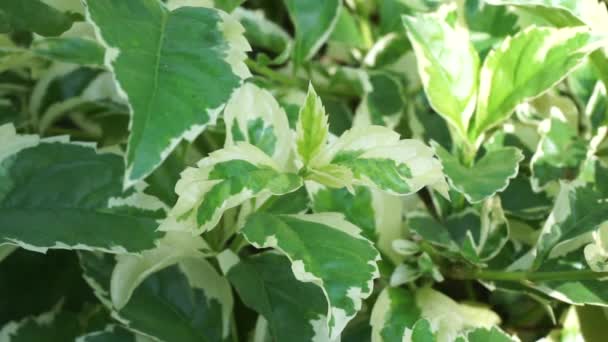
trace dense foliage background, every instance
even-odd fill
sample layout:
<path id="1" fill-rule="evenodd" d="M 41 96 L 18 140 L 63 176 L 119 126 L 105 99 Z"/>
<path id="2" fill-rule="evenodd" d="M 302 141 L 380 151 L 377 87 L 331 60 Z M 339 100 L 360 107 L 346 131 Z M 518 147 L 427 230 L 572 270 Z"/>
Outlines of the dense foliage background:
<path id="1" fill-rule="evenodd" d="M 280 341 L 604 341 L 608 332 L 608 139 L 608 13 L 605 3 L 597 0 L 82 0 L 1 0 L 0 11 L 0 342 L 17 341 Z"/>

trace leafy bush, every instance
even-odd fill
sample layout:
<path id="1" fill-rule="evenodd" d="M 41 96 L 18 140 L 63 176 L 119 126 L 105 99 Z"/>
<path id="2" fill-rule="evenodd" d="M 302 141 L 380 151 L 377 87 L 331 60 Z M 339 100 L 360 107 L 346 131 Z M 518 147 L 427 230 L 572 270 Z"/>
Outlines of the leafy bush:
<path id="1" fill-rule="evenodd" d="M 0 341 L 344 341 L 556 341 L 603 340 L 606 335 L 608 292 L 608 128 L 608 10 L 598 0 L 415 0 L 248 0 L 3 0 L 0 4 L 0 325 Z"/>

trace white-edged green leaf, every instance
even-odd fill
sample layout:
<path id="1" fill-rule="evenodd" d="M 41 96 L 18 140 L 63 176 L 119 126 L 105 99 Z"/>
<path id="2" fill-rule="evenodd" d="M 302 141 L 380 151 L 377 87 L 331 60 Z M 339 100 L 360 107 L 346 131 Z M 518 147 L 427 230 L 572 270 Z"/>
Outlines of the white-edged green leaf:
<path id="1" fill-rule="evenodd" d="M 399 122 L 406 107 L 405 100 L 403 96 L 404 91 L 401 80 L 386 72 L 373 72 L 367 76 L 372 89 L 366 93 L 357 110 L 353 126 L 362 125 L 384 125 L 390 128 L 394 128 Z"/>
<path id="2" fill-rule="evenodd" d="M 106 48 L 105 59 L 106 65 L 112 70 L 124 97 L 128 99 L 132 113 L 131 132 L 127 154 L 127 172 L 124 185 L 130 185 L 150 174 L 169 154 L 182 139 L 193 140 L 208 125 L 214 123 L 220 111 L 235 89 L 239 87 L 242 79 L 251 75 L 243 62 L 249 46 L 242 34 L 243 28 L 235 19 L 218 10 L 202 7 L 180 7 L 170 12 L 159 0 L 139 0 L 127 2 L 117 0 L 87 2 L 87 18 L 96 28 L 97 37 Z"/>
<path id="3" fill-rule="evenodd" d="M 488 308 L 479 305 L 458 303 L 447 296 L 429 287 L 421 287 L 414 292 L 403 288 L 385 288 L 374 305 L 371 321 L 372 329 L 372 342 L 396 342 L 407 341 L 420 342 L 435 341 L 442 342 L 455 341 L 458 336 L 471 330 L 481 328 L 490 329 L 500 322 L 500 317 Z M 429 340 L 430 337 L 437 338 Z"/>
<path id="4" fill-rule="evenodd" d="M 452 188 L 463 194 L 470 203 L 478 203 L 491 196 L 506 189 L 511 179 L 517 176 L 519 169 L 519 163 L 524 159 L 524 155 L 519 149 L 512 147 L 505 147 L 488 151 L 470 167 L 461 164 L 459 160 L 438 144 L 433 142 L 432 145 L 443 166 L 444 171 Z"/>
<path id="5" fill-rule="evenodd" d="M 121 156 L 108 153 L 98 153 L 92 146 L 70 143 L 65 139 L 44 140 L 36 146 L 24 149 L 18 153 L 4 158 L 0 164 L 0 244 L 12 244 L 31 250 L 45 253 L 49 248 L 99 250 L 111 253 L 136 253 L 156 247 L 156 241 L 163 235 L 155 230 L 158 225 L 157 220 L 164 216 L 164 207 L 154 198 L 135 191 L 126 194 L 122 193 L 122 177 L 124 166 Z M 141 198 L 148 202 L 140 205 Z"/>
<path id="6" fill-rule="evenodd" d="M 557 29 L 545 27 L 532 27 L 504 40 L 500 47 L 490 52 L 485 60 L 480 72 L 480 83 L 475 123 L 472 133 L 474 137 L 478 137 L 485 131 L 501 123 L 511 115 L 517 105 L 540 95 L 557 84 L 582 62 L 586 56 L 600 46 L 599 40 L 583 27 Z"/>
<path id="7" fill-rule="evenodd" d="M 224 310 L 232 311 L 232 298 L 230 284 L 205 259 L 199 258 L 182 259 L 177 265 L 169 266 L 150 275 L 137 287 L 128 303 L 120 310 L 112 309 L 110 294 L 110 284 L 113 269 L 116 263 L 112 255 L 87 252 L 80 252 L 80 261 L 83 271 L 83 277 L 92 288 L 98 299 L 112 310 L 112 316 L 132 331 L 151 337 L 155 340 L 194 342 L 206 341 L 215 342 L 226 341 L 226 327 L 222 322 Z"/>
<path id="8" fill-rule="evenodd" d="M 17 134 L 15 127 L 11 124 L 0 125 L 0 162 L 4 159 L 12 155 L 16 154 L 20 151 L 24 149 L 38 145 L 40 138 L 36 135 L 23 135 Z"/>
<path id="9" fill-rule="evenodd" d="M 141 255 L 117 255 L 117 263 L 113 270 L 110 290 L 113 304 L 116 309 L 121 309 L 126 305 L 134 291 L 149 275 L 162 269 L 175 264 L 184 259 L 198 257 L 204 257 L 209 253 L 210 249 L 206 242 L 199 236 L 193 236 L 188 232 L 168 232 L 159 242 L 159 247 L 148 251 L 144 251 Z"/>
<path id="10" fill-rule="evenodd" d="M 310 282 L 321 287 L 328 301 L 328 305 L 326 317 L 331 339 L 338 337 L 346 325 L 361 308 L 362 301 L 371 294 L 373 287 L 373 280 L 379 276 L 376 262 L 379 256 L 372 243 L 361 235 L 360 229 L 345 220 L 341 214 L 332 213 L 303 215 L 274 215 L 263 213 L 255 213 L 249 217 L 242 231 L 247 240 L 258 248 L 276 248 L 287 256 L 291 262 L 291 268 L 296 278 L 303 282 Z"/>
<path id="11" fill-rule="evenodd" d="M 557 26 L 578 26 L 583 23 L 589 26 L 594 30 L 608 32 L 608 11 L 605 4 L 597 0 L 579 0 L 575 1 L 565 0 L 486 0 L 488 4 L 499 5 L 511 5 L 523 8 Z"/>
<path id="12" fill-rule="evenodd" d="M 540 127 L 542 138 L 532 159 L 530 167 L 532 172 L 530 180 L 534 189 L 538 191 L 544 188 L 551 183 L 554 183 L 562 179 L 566 180 L 576 178 L 586 157 L 588 147 L 586 141 L 579 136 L 576 128 L 556 117 L 544 120 Z"/>
<path id="13" fill-rule="evenodd" d="M 555 205 L 550 215 L 544 225 L 537 242 L 535 250 L 536 259 L 534 264 L 539 265 L 547 258 L 557 258 L 581 247 L 591 241 L 590 233 L 597 230 L 603 222 L 608 221 L 608 205 L 601 194 L 594 190 L 588 185 L 561 183 L 561 187 L 556 199 Z"/>
<path id="14" fill-rule="evenodd" d="M 559 257 L 545 261 L 535 272 L 573 272 L 578 273 L 578 279 L 568 280 L 558 279 L 539 282 L 529 282 L 527 285 L 553 298 L 566 303 L 576 305 L 594 305 L 608 307 L 608 288 L 606 285 L 605 278 L 601 278 L 596 275 L 595 271 L 586 268 L 586 262 L 582 248 L 575 251 Z"/>
<path id="15" fill-rule="evenodd" d="M 279 341 L 288 340 L 296 342 L 321 341 L 329 341 L 329 336 L 327 328 L 327 302 L 325 296 L 320 288 L 310 283 L 301 282 L 295 278 L 288 259 L 272 252 L 268 252 L 242 259 L 228 271 L 227 276 L 230 281 L 245 304 L 265 318 L 271 340 Z"/>
<path id="16" fill-rule="evenodd" d="M 92 332 L 78 337 L 74 342 L 150 342 L 154 341 L 154 340 L 144 335 L 139 334 L 131 331 L 121 326 L 117 325 L 108 325 L 104 330 Z"/>
<path id="17" fill-rule="evenodd" d="M 348 131 L 327 148 L 313 161 L 313 165 L 322 165 L 333 164 L 343 166 L 351 170 L 354 178 L 353 184 L 369 186 L 391 194 L 404 195 L 416 192 L 426 185 L 435 189 L 447 197 L 447 188 L 440 163 L 434 156 L 433 150 L 419 141 L 410 139 L 400 140 L 397 133 L 385 127 L 379 126 L 359 126 Z"/>
<path id="18" fill-rule="evenodd" d="M 299 116 L 296 128 L 296 146 L 298 154 L 305 166 L 307 165 L 322 152 L 326 145 L 329 133 L 328 126 L 328 118 L 320 98 L 316 93 L 311 84 L 308 91 L 305 101 L 299 112 Z"/>
<path id="19" fill-rule="evenodd" d="M 544 192 L 537 193 L 533 191 L 531 183 L 529 178 L 523 174 L 519 174 L 518 176 L 510 181 L 508 187 L 503 191 L 499 193 L 503 209 L 510 216 L 526 220 L 533 219 L 541 219 L 546 218 L 551 210 L 553 203 L 552 199 Z"/>
<path id="20" fill-rule="evenodd" d="M 273 62 L 279 63 L 284 61 L 290 55 L 293 44 L 292 38 L 289 35 L 283 28 L 265 17 L 263 11 L 255 10 L 251 10 L 240 7 L 234 10 L 234 15 L 245 28 L 245 36 L 250 44 L 255 47 L 275 53 L 277 56 Z"/>
<path id="21" fill-rule="evenodd" d="M 252 198 L 273 195 L 282 195 L 296 190 L 301 187 L 303 183 L 302 178 L 295 174 L 283 172 L 279 166 L 271 158 L 258 148 L 246 142 L 239 142 L 232 146 L 214 152 L 198 163 L 196 168 L 188 168 L 182 172 L 181 177 L 176 186 L 176 192 L 179 196 L 178 201 L 169 214 L 169 218 L 161 225 L 160 230 L 175 230 L 204 232 L 214 228 L 219 221 L 224 211 L 237 206 Z"/>
<path id="22" fill-rule="evenodd" d="M 59 302 L 52 310 L 33 317 L 28 317 L 18 321 L 12 321 L 5 324 L 0 331 L 0 341 L 12 342 L 23 341 L 73 341 L 78 335 L 81 329 L 77 316 L 73 313 L 61 311 L 62 302 Z"/>
<path id="23" fill-rule="evenodd" d="M 585 260 L 591 269 L 596 272 L 608 272 L 608 221 L 602 224 L 597 230 L 592 233 L 593 239 L 594 241 L 585 246 L 584 251 Z"/>
<path id="24" fill-rule="evenodd" d="M 421 317 L 421 310 L 416 304 L 414 294 L 408 288 L 386 287 L 380 294 L 376 300 L 371 315 L 370 324 L 372 327 L 372 342 L 400 342 L 407 339 L 411 335 L 411 331 L 415 324 Z"/>
<path id="25" fill-rule="evenodd" d="M 448 16 L 454 13 L 455 7 L 447 5 L 441 8 L 437 13 L 422 15 L 414 17 L 404 16 L 403 21 L 408 31 L 408 35 L 416 54 L 419 74 L 431 106 L 464 137 L 475 107 L 477 92 L 479 65 L 479 58 L 475 49 L 471 43 L 466 29 L 458 24 L 451 25 L 448 21 Z"/>
<path id="26" fill-rule="evenodd" d="M 226 124 L 226 138 L 225 147 L 230 146 L 240 141 L 245 141 L 257 147 L 273 159 L 281 168 L 285 168 L 292 151 L 293 135 L 289 127 L 286 113 L 279 105 L 270 92 L 250 83 L 246 83 L 237 91 L 233 95 L 224 110 L 224 120 Z"/>
<path id="27" fill-rule="evenodd" d="M 340 0 L 284 0 L 288 12 L 296 30 L 296 39 L 293 56 L 296 64 L 300 64 L 312 58 L 329 37 L 338 19 L 342 5 Z"/>

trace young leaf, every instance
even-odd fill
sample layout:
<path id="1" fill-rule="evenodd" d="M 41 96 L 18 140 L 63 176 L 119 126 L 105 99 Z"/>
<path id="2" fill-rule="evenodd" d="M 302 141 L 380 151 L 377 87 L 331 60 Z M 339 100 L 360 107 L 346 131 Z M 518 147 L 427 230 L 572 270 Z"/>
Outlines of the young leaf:
<path id="1" fill-rule="evenodd" d="M 331 339 L 337 338 L 347 324 L 361 308 L 362 301 L 372 293 L 374 279 L 379 276 L 376 262 L 379 256 L 372 243 L 360 235 L 360 229 L 345 220 L 342 215 L 332 213 L 305 215 L 274 215 L 263 213 L 254 213 L 248 219 L 242 231 L 247 240 L 257 248 L 276 248 L 288 257 L 292 263 L 291 267 L 295 277 L 302 282 L 310 282 L 321 287 L 328 301 L 326 317 Z M 349 270 L 346 274 L 343 270 Z"/>
<path id="2" fill-rule="evenodd" d="M 479 58 L 475 49 L 471 43 L 467 32 L 464 27 L 452 26 L 448 21 L 447 16 L 452 13 L 453 8 L 445 6 L 436 13 L 413 17 L 404 16 L 403 21 L 408 31 L 408 35 L 415 51 L 418 65 L 418 71 L 431 106 L 464 137 L 471 117 L 475 108 L 479 65 Z"/>
<path id="3" fill-rule="evenodd" d="M 477 110 L 475 117 L 475 124 L 471 132 L 474 137 L 478 137 L 485 131 L 499 124 L 508 118 L 518 104 L 535 98 L 561 81 L 571 71 L 582 62 L 587 55 L 599 47 L 598 40 L 585 28 L 565 28 L 561 29 L 532 27 L 504 40 L 500 47 L 490 53 L 485 60 L 480 73 L 480 80 Z"/>
<path id="4" fill-rule="evenodd" d="M 59 141 L 43 141 L 37 146 L 25 149 L 0 161 L 0 210 L 0 244 L 13 244 L 33 251 L 46 252 L 49 248 L 97 250 L 113 253 L 134 253 L 153 248 L 162 234 L 155 231 L 158 225 L 157 220 L 164 215 L 163 206 L 153 198 L 143 197 L 151 201 L 150 206 L 141 206 L 129 199 L 143 196 L 136 193 L 128 194 L 123 198 L 121 182 L 124 168 L 120 155 L 97 153 L 93 147 Z M 28 141 L 27 136 L 14 141 Z"/>
<path id="5" fill-rule="evenodd" d="M 329 133 L 328 129 L 327 116 L 321 100 L 317 95 L 312 85 L 309 87 L 305 102 L 300 110 L 296 130 L 297 137 L 296 140 L 297 152 L 304 165 L 308 165 L 325 147 Z"/>
<path id="6" fill-rule="evenodd" d="M 245 36 L 249 43 L 255 48 L 259 48 L 278 54 L 273 62 L 279 63 L 284 62 L 291 52 L 293 44 L 292 38 L 289 35 L 282 27 L 276 24 L 265 17 L 263 11 L 255 11 L 239 7 L 234 11 L 234 15 L 245 28 Z"/>
<path id="7" fill-rule="evenodd" d="M 283 168 L 287 166 L 287 162 L 292 152 L 292 135 L 285 111 L 281 108 L 270 92 L 250 83 L 246 83 L 237 91 L 233 94 L 224 111 L 224 120 L 226 124 L 226 138 L 225 147 L 230 146 L 240 141 L 245 141 L 259 148 L 274 160 L 277 164 Z"/>
<path id="8" fill-rule="evenodd" d="M 506 147 L 489 151 L 471 167 L 467 167 L 461 164 L 459 160 L 438 144 L 433 142 L 432 145 L 437 155 L 443 164 L 444 170 L 449 182 L 453 188 L 463 194 L 470 203 L 477 203 L 507 188 L 509 181 L 517 176 L 519 168 L 519 163 L 525 158 L 519 149 L 512 147 Z"/>
<path id="9" fill-rule="evenodd" d="M 267 155 L 260 149 L 246 142 L 240 142 L 232 146 L 214 152 L 199 162 L 196 168 L 189 168 L 182 172 L 181 177 L 176 186 L 176 192 L 180 196 L 176 204 L 169 214 L 169 218 L 164 222 L 159 229 L 204 232 L 214 228 L 219 221 L 224 211 L 237 206 L 249 199 L 271 195 L 283 195 L 296 190 L 301 187 L 303 183 L 302 178 L 295 174 L 283 172 L 279 166 Z"/>
<path id="10" fill-rule="evenodd" d="M 109 296 L 111 275 L 115 262 L 111 255 L 80 252 L 80 259 L 84 278 L 94 291 L 98 299 L 112 310 L 112 315 L 130 330 L 141 333 L 161 341 L 179 341 L 192 342 L 199 341 L 222 342 L 228 337 L 229 327 L 222 323 L 223 310 L 232 311 L 232 297 L 230 286 L 226 279 L 220 276 L 206 260 L 201 258 L 192 258 L 183 260 L 178 264 L 161 270 L 152 274 L 136 289 L 127 305 L 119 310 L 113 309 Z"/>
<path id="11" fill-rule="evenodd" d="M 342 6 L 340 0 L 284 0 L 291 19 L 295 27 L 296 33 L 296 41 L 294 49 L 294 60 L 296 64 L 301 64 L 313 57 L 329 37 L 338 19 Z"/>
<path id="12" fill-rule="evenodd" d="M 351 170 L 354 179 L 352 184 L 370 186 L 391 194 L 406 195 L 415 192 L 428 185 L 434 188 L 447 197 L 447 185 L 443 176 L 441 165 L 434 155 L 432 149 L 417 140 L 400 140 L 397 133 L 385 127 L 379 126 L 359 126 L 346 132 L 315 159 L 314 165 L 323 165 L 332 164 L 339 165 Z"/>
<path id="13" fill-rule="evenodd" d="M 127 172 L 124 184 L 128 186 L 150 174 L 169 154 L 182 139 L 193 140 L 208 124 L 213 124 L 222 108 L 234 90 L 240 86 L 241 79 L 250 75 L 243 61 L 249 46 L 241 34 L 243 30 L 239 23 L 222 12 L 214 9 L 201 7 L 180 7 L 170 12 L 159 0 L 139 0 L 127 2 L 116 0 L 106 1 L 87 1 L 87 18 L 96 28 L 98 38 L 106 48 L 105 60 L 108 67 L 112 70 L 124 97 L 128 99 L 132 113 L 131 132 L 127 154 Z"/>
<path id="14" fill-rule="evenodd" d="M 245 258 L 228 270 L 227 276 L 244 303 L 264 317 L 268 323 L 268 329 L 272 339 L 277 341 L 290 340 L 295 342 L 322 341 L 329 341 L 327 326 L 327 302 L 324 294 L 318 286 L 300 281 L 295 278 L 288 259 L 275 253 L 268 252 Z M 287 295 L 290 300 L 285 300 Z"/>

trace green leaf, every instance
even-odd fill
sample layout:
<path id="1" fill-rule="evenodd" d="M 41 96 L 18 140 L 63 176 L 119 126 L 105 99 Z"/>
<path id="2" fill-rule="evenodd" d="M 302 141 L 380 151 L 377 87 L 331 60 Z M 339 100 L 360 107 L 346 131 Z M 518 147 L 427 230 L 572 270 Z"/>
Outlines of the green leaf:
<path id="1" fill-rule="evenodd" d="M 502 210 L 499 199 L 493 198 L 485 201 L 480 209 L 470 207 L 459 213 L 453 214 L 439 222 L 427 214 L 419 213 L 408 215 L 408 226 L 426 240 L 436 245 L 447 248 L 451 251 L 457 251 L 472 263 L 481 263 L 495 257 L 509 240 L 509 225 Z"/>
<path id="2" fill-rule="evenodd" d="M 403 288 L 395 288 L 387 287 L 381 293 L 376 300 L 372 311 L 370 323 L 372 327 L 372 342 L 401 342 L 408 333 L 410 333 L 415 324 L 421 318 L 421 310 L 416 304 L 414 295 L 409 289 Z"/>
<path id="3" fill-rule="evenodd" d="M 425 319 L 421 319 L 417 321 L 412 330 L 412 342 L 436 342 L 436 337 L 432 330 L 429 322 Z"/>
<path id="4" fill-rule="evenodd" d="M 268 323 L 268 329 L 273 340 L 278 341 L 291 340 L 295 342 L 304 342 L 318 340 L 329 341 L 326 318 L 327 312 L 327 302 L 323 293 L 319 287 L 309 283 L 303 283 L 295 278 L 287 258 L 273 253 L 263 253 L 243 259 L 231 268 L 227 274 L 228 278 L 245 304 L 263 316 Z"/>
<path id="5" fill-rule="evenodd" d="M 249 45 L 241 34 L 243 30 L 238 22 L 222 12 L 214 9 L 201 7 L 180 7 L 170 12 L 159 0 L 138 0 L 127 3 L 119 0 L 87 2 L 87 15 L 89 22 L 95 25 L 99 40 L 103 42 L 106 49 L 105 59 L 115 76 L 124 97 L 128 98 L 132 114 L 131 132 L 127 154 L 127 172 L 124 183 L 128 186 L 149 175 L 169 154 L 182 139 L 191 141 L 198 136 L 207 125 L 215 123 L 216 118 L 234 90 L 240 86 L 241 79 L 251 75 L 243 62 Z"/>
<path id="6" fill-rule="evenodd" d="M 506 147 L 488 151 L 471 167 L 467 167 L 461 164 L 457 157 L 452 155 L 438 144 L 433 142 L 432 145 L 441 161 L 446 175 L 450 184 L 454 189 L 463 194 L 470 203 L 478 203 L 491 196 L 506 189 L 511 179 L 517 176 L 519 168 L 519 163 L 525 158 L 520 150 L 513 147 Z"/>
<path id="7" fill-rule="evenodd" d="M 250 199 L 272 195 L 283 195 L 296 190 L 301 187 L 303 183 L 302 178 L 295 174 L 284 172 L 271 158 L 258 148 L 245 142 L 240 142 L 232 146 L 214 152 L 198 163 L 196 168 L 191 167 L 182 172 L 181 177 L 176 186 L 176 192 L 179 196 L 179 199 L 159 229 L 203 232 L 213 229 L 219 221 L 224 211 L 237 206 Z"/>
<path id="8" fill-rule="evenodd" d="M 374 125 L 386 125 L 390 127 L 396 126 L 402 115 L 406 107 L 405 101 L 403 97 L 404 90 L 401 81 L 397 78 L 386 72 L 374 72 L 369 75 L 369 80 L 373 88 L 364 98 L 360 106 L 366 106 L 367 117 L 365 120 Z M 357 116 L 356 120 L 361 120 Z M 361 114 L 357 113 L 358 116 Z"/>
<path id="9" fill-rule="evenodd" d="M 7 22 L 7 26 L 10 31 L 30 31 L 43 36 L 57 36 L 69 29 L 74 21 L 81 19 L 81 16 L 76 13 L 70 12 L 63 12 L 56 8 L 51 6 L 44 1 L 36 0 L 20 1 L 22 0 L 7 0 L 0 3 L 0 12 Z"/>
<path id="10" fill-rule="evenodd" d="M 375 242 L 379 251 L 396 263 L 400 262 L 403 258 L 392 249 L 393 241 L 401 236 L 402 224 L 402 204 L 400 199 L 380 191 L 361 186 L 355 187 L 352 193 L 345 188 L 325 188 L 320 186 L 316 189 L 310 185 L 306 185 L 312 196 L 312 208 L 315 213 L 330 212 L 338 212 L 344 214 L 346 219 L 361 229 L 364 236 L 368 239 Z"/>
<path id="11" fill-rule="evenodd" d="M 410 139 L 400 140 L 397 133 L 385 127 L 379 126 L 358 126 L 346 132 L 315 159 L 314 165 L 322 165 L 333 164 L 342 166 L 351 170 L 354 178 L 353 185 L 359 185 L 370 186 L 391 194 L 404 195 L 413 193 L 429 185 L 447 197 L 447 188 L 439 161 L 435 159 L 433 150 L 419 141 Z"/>
<path id="12" fill-rule="evenodd" d="M 504 40 L 500 47 L 490 53 L 485 60 L 480 73 L 479 93 L 474 127 L 471 132 L 473 137 L 477 137 L 487 130 L 501 123 L 511 115 L 518 104 L 532 99 L 540 95 L 557 84 L 582 62 L 586 56 L 598 47 L 597 39 L 585 28 L 567 28 L 561 29 L 532 27 Z"/>
<path id="13" fill-rule="evenodd" d="M 366 42 L 360 29 L 359 18 L 352 14 L 347 10 L 341 10 L 334 28 L 329 38 L 330 43 L 343 45 L 348 48 L 365 48 Z"/>
<path id="14" fill-rule="evenodd" d="M 588 185 L 562 183 L 553 210 L 542 228 L 535 250 L 536 259 L 534 265 L 540 265 L 547 258 L 553 259 L 565 254 L 581 246 L 581 242 L 585 243 L 584 234 L 597 230 L 602 223 L 608 220 L 608 204 L 603 200 L 604 196 L 595 191 Z"/>
<path id="15" fill-rule="evenodd" d="M 226 124 L 226 138 L 225 147 L 230 146 L 240 141 L 245 141 L 261 150 L 275 161 L 283 168 L 286 167 L 292 152 L 292 135 L 286 113 L 279 105 L 270 92 L 250 83 L 246 83 L 235 93 L 227 104 L 224 113 L 224 120 Z"/>
<path id="16" fill-rule="evenodd" d="M 85 65 L 90 65 L 101 66 L 104 62 L 104 48 L 96 42 L 89 39 L 77 37 L 59 37 L 55 38 L 48 38 L 36 41 L 33 46 L 33 50 L 35 54 L 51 59 L 64 62 Z"/>
<path id="17" fill-rule="evenodd" d="M 327 116 L 321 100 L 317 95 L 311 84 L 304 104 L 300 109 L 296 132 L 297 136 L 296 140 L 297 152 L 304 165 L 308 165 L 325 147 L 329 133 L 328 129 Z"/>
<path id="18" fill-rule="evenodd" d="M 35 317 L 29 317 L 19 321 L 13 321 L 4 325 L 0 331 L 0 341 L 12 342 L 19 341 L 72 341 L 79 335 L 81 328 L 77 316 L 73 313 L 61 311 L 61 301 L 50 311 Z"/>
<path id="19" fill-rule="evenodd" d="M 502 205 L 504 210 L 507 215 L 517 217 L 525 220 L 534 219 L 542 219 L 546 218 L 551 209 L 553 202 L 546 193 L 542 192 L 537 193 L 533 191 L 529 178 L 524 175 L 520 174 L 517 177 L 511 180 L 508 186 L 504 191 L 499 193 Z"/>
<path id="20" fill-rule="evenodd" d="M 372 243 L 361 236 L 359 228 L 344 220 L 342 215 L 333 213 L 304 215 L 274 215 L 263 213 L 253 213 L 248 219 L 242 231 L 247 240 L 257 248 L 276 248 L 290 259 L 295 278 L 303 282 L 310 282 L 321 287 L 328 301 L 329 306 L 326 317 L 330 333 L 332 339 L 338 337 L 346 325 L 361 308 L 362 301 L 372 293 L 373 280 L 379 276 L 376 262 L 379 256 Z M 346 274 L 343 270 L 349 270 Z"/>
<path id="21" fill-rule="evenodd" d="M 562 180 L 571 180 L 577 177 L 582 165 L 586 158 L 588 147 L 586 141 L 578 136 L 577 129 L 569 124 L 555 117 L 544 121 L 541 125 L 541 129 L 544 131 L 541 140 L 531 161 L 531 169 L 532 173 L 531 180 L 534 189 L 539 190 L 544 188 L 550 183 Z"/>
<path id="22" fill-rule="evenodd" d="M 300 64 L 312 58 L 329 37 L 337 22 L 342 5 L 340 0 L 284 0 L 290 17 L 295 27 L 296 35 L 296 39 L 293 56 L 296 64 Z"/>
<path id="23" fill-rule="evenodd" d="M 33 251 L 46 252 L 49 248 L 99 250 L 111 253 L 134 253 L 153 248 L 162 234 L 155 231 L 158 225 L 157 220 L 164 215 L 164 208 L 156 199 L 136 192 L 123 195 L 121 185 L 124 168 L 121 156 L 107 153 L 99 154 L 93 147 L 70 143 L 63 141 L 43 141 L 37 146 L 26 149 L 0 161 L 0 243 L 17 245 Z M 147 203 L 138 203 L 141 198 Z"/>
<path id="24" fill-rule="evenodd" d="M 242 8 L 237 8 L 234 13 L 245 29 L 244 35 L 250 44 L 254 47 L 269 51 L 278 54 L 277 61 L 284 57 L 288 57 L 291 52 L 293 42 L 290 36 L 282 27 L 267 19 L 262 11 L 255 11 Z"/>
<path id="25" fill-rule="evenodd" d="M 466 131 L 471 117 L 475 108 L 479 63 L 479 58 L 475 49 L 469 40 L 468 33 L 464 28 L 451 26 L 447 21 L 446 17 L 452 13 L 453 7 L 445 6 L 437 13 L 412 17 L 404 16 L 403 21 L 408 31 L 408 35 L 417 57 L 418 71 L 431 106 L 449 123 L 453 126 L 462 137 L 466 137 Z"/>
<path id="26" fill-rule="evenodd" d="M 222 323 L 222 314 L 223 306 L 233 304 L 225 302 L 225 296 L 231 296 L 230 287 L 226 279 L 220 276 L 205 259 L 184 259 L 178 264 L 161 270 L 152 274 L 136 289 L 127 305 L 119 310 L 112 310 L 112 315 L 130 330 L 139 332 L 160 341 L 218 341 L 224 341 L 229 331 L 228 327 Z M 111 309 L 112 307 L 109 296 L 111 275 L 115 262 L 111 255 L 82 252 L 80 258 L 84 278 L 94 291 L 99 300 Z"/>

